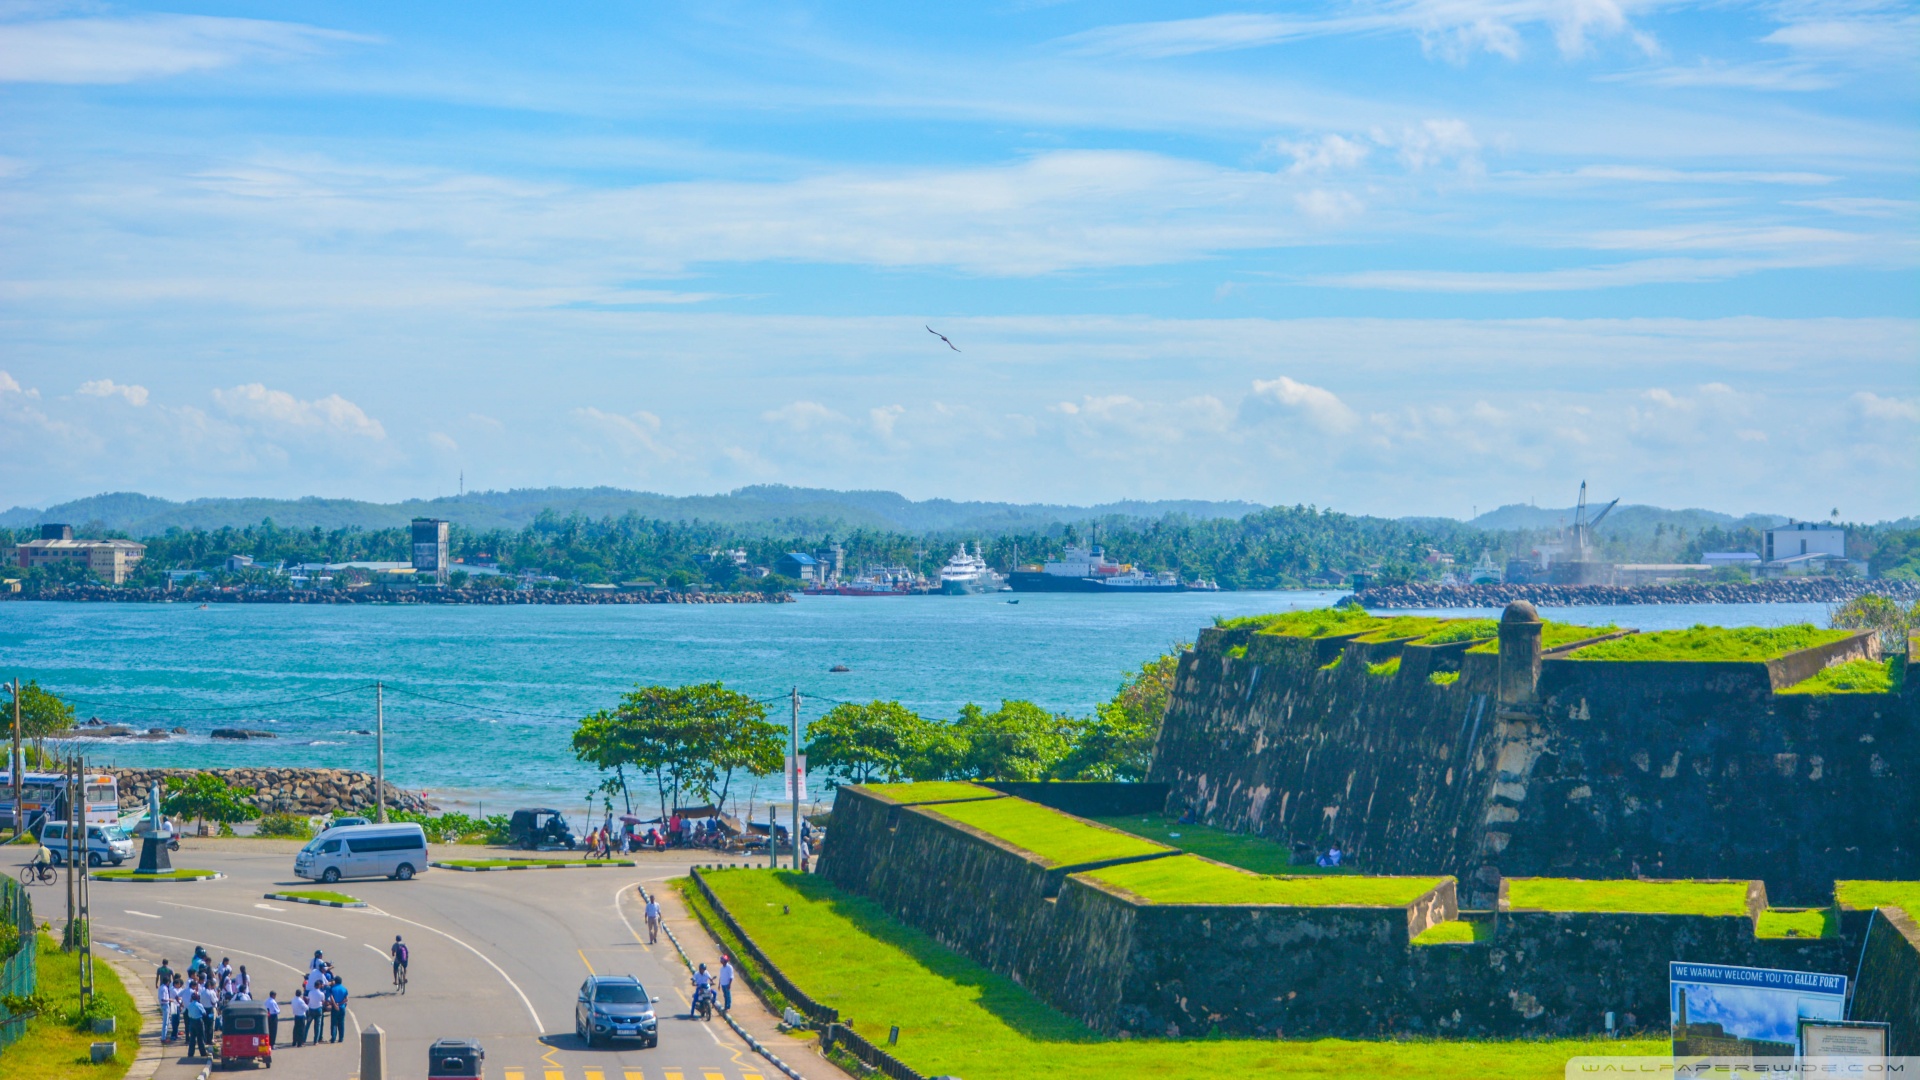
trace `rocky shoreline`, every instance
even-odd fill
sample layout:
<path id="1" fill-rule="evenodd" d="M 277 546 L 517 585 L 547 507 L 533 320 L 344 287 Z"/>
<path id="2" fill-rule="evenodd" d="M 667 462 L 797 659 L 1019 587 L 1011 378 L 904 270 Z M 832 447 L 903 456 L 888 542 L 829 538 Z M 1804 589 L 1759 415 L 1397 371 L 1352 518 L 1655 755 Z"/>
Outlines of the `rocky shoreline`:
<path id="1" fill-rule="evenodd" d="M 164 778 L 170 788 L 173 782 L 202 772 L 225 779 L 233 787 L 254 789 L 254 794 L 244 799 L 262 812 L 316 815 L 340 811 L 371 811 L 375 805 L 374 776 L 357 770 L 310 768 L 239 767 L 199 769 L 163 768 L 108 768 L 118 781 L 120 805 L 124 813 L 144 806 L 155 779 Z M 389 781 L 385 785 L 387 808 L 432 813 L 438 809 L 421 793 L 402 790 Z"/>
<path id="2" fill-rule="evenodd" d="M 18 600 L 172 603 L 371 604 L 464 604 L 502 606 L 521 605 L 664 604 L 750 604 L 794 602 L 789 594 L 683 592 L 666 589 L 639 591 L 595 590 L 427 589 L 370 587 L 358 589 L 226 589 L 201 586 L 175 589 L 97 585 L 53 585 L 18 594 L 0 594 L 4 598 Z"/>
<path id="3" fill-rule="evenodd" d="M 1920 583 L 1885 580 L 1837 579 L 1786 579 L 1742 584 L 1705 582 L 1633 586 L 1517 584 L 1454 586 L 1415 584 L 1370 588 L 1356 592 L 1352 598 L 1366 609 L 1500 608 L 1513 601 L 1524 600 L 1539 606 L 1613 606 L 1674 604 L 1839 603 L 1870 593 L 1904 601 L 1920 600 Z"/>

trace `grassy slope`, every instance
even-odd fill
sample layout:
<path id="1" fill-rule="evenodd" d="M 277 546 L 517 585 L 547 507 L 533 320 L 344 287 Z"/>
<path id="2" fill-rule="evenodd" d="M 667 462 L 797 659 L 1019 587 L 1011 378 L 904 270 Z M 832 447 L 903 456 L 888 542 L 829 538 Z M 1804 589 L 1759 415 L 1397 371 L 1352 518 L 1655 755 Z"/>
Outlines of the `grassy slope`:
<path id="1" fill-rule="evenodd" d="M 1511 1080 L 1562 1077 L 1567 1058 L 1583 1054 L 1667 1054 L 1666 1041 L 1382 1042 L 1347 1040 L 1148 1039 L 1104 1040 L 1031 996 L 1027 991 L 890 919 L 870 902 L 839 892 L 817 877 L 759 871 L 724 871 L 707 878 L 740 923 L 796 983 L 825 1004 L 836 1006 L 861 1034 L 883 1046 L 890 1024 L 902 1028 L 896 1055 L 924 1075 L 953 1074 L 972 1080 L 1111 1080 L 1116 1077 L 1153 1077 L 1157 1080 L 1213 1080 L 1228 1076 L 1343 1077 L 1416 1074 L 1426 1080 Z"/>
<path id="2" fill-rule="evenodd" d="M 1825 668 L 1814 676 L 1778 692 L 1788 694 L 1889 693 L 1896 689 L 1896 666 L 1904 664 L 1905 657 L 1896 655 L 1883 662 L 1858 659 Z"/>
<path id="3" fill-rule="evenodd" d="M 1155 853 L 1166 848 L 1130 835 L 1094 826 L 1081 820 L 1028 801 L 1009 799 L 966 802 L 926 807 L 926 811 L 966 823 L 1059 865 L 1066 865 Z"/>
<path id="4" fill-rule="evenodd" d="M 1829 936 L 1837 931 L 1837 921 L 1831 909 L 1768 909 L 1761 913 L 1754 935 L 1759 938 L 1786 938 L 1790 936 L 1819 938 Z"/>
<path id="5" fill-rule="evenodd" d="M 31 1020 L 23 1037 L 0 1054 L 0 1080 L 119 1080 L 126 1072 L 136 1053 L 143 1017 L 111 966 L 96 958 L 94 969 L 96 992 L 111 1003 L 117 1023 L 116 1035 L 97 1037 L 68 1023 L 67 1014 L 79 1004 L 79 985 L 76 955 L 61 953 L 53 937 L 38 934 L 39 962 L 39 994 L 53 1002 L 52 1010 Z M 90 1063 L 89 1044 L 97 1038 L 117 1042 L 116 1057 L 98 1066 Z"/>
<path id="6" fill-rule="evenodd" d="M 1836 883 L 1836 900 L 1845 906 L 1861 909 L 1884 906 L 1901 908 L 1916 921 L 1920 921 L 1920 882 L 1880 881 L 1844 881 Z"/>
<path id="7" fill-rule="evenodd" d="M 1091 870 L 1082 875 L 1126 890 L 1158 904 L 1267 904 L 1297 906 L 1404 906 L 1440 883 L 1440 878 L 1365 877 L 1324 875 L 1291 877 L 1264 876 L 1211 863 L 1188 855 Z"/>
<path id="8" fill-rule="evenodd" d="M 865 788 L 900 803 L 911 803 L 933 801 L 996 798 L 1005 797 L 999 792 L 960 781 L 921 781 L 904 783 L 863 785 Z"/>
<path id="9" fill-rule="evenodd" d="M 1707 915 L 1746 915 L 1745 883 L 1652 882 L 1629 880 L 1596 881 L 1534 878 L 1509 880 L 1508 897 L 1512 909 L 1583 912 L 1661 913 Z"/>
<path id="10" fill-rule="evenodd" d="M 1767 661 L 1795 651 L 1833 642 L 1849 636 L 1853 631 L 1819 629 L 1808 623 L 1774 628 L 1753 627 L 1733 628 L 1698 625 L 1688 629 L 1637 634 L 1589 646 L 1572 653 L 1571 658 L 1581 660 L 1749 662 Z"/>
<path id="11" fill-rule="evenodd" d="M 1264 839 L 1201 824 L 1182 824 L 1171 816 L 1154 815 L 1095 819 L 1102 823 L 1187 852 L 1263 874 L 1357 874 L 1353 866 L 1330 869 L 1291 865 L 1289 848 Z"/>

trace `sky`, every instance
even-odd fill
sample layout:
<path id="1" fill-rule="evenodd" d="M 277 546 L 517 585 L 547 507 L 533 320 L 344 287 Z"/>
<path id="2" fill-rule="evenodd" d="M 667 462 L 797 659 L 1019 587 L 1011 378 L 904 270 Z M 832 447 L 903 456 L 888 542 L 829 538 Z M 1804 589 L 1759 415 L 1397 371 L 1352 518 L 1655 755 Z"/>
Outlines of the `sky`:
<path id="1" fill-rule="evenodd" d="M 1869 521 L 1920 513 L 1920 7 L 1877 0 L 1353 0 L 1241 6 L 1016 2 L 974 5 L 605 4 L 64 4 L 0 0 L 0 505 L 41 506 L 84 495 L 429 497 L 466 490 L 603 484 L 686 495 L 757 483 L 896 490 L 911 497 L 1091 503 L 1123 498 L 1216 498 L 1458 518 L 1510 501 L 1568 505 L 1579 483 L 1628 502 Z"/>

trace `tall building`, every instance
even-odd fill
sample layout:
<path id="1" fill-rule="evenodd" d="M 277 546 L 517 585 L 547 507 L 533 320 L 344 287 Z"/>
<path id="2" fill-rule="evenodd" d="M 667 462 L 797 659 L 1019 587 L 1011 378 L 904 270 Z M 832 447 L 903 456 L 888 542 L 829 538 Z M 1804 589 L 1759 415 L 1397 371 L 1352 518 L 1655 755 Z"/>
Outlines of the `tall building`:
<path id="1" fill-rule="evenodd" d="M 412 520 L 412 566 L 417 574 L 433 574 L 436 584 L 447 584 L 450 568 L 449 547 L 449 523 L 439 519 L 417 518 Z"/>
<path id="2" fill-rule="evenodd" d="M 103 581 L 118 585 L 124 583 L 134 566 L 144 558 L 145 545 L 129 540 L 77 540 L 73 538 L 71 526 L 63 524 L 42 524 L 40 538 L 17 545 L 8 552 L 4 562 L 24 568 L 82 564 Z"/>

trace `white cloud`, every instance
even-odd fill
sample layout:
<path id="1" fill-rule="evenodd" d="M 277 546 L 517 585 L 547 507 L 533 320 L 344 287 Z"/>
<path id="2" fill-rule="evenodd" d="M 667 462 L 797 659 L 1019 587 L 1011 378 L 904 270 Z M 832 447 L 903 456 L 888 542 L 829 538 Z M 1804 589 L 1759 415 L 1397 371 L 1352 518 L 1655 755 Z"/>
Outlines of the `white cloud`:
<path id="1" fill-rule="evenodd" d="M 1364 143 L 1338 134 L 1326 134 L 1317 140 L 1302 142 L 1276 140 L 1272 145 L 1279 151 L 1289 155 L 1294 159 L 1288 171 L 1295 174 L 1324 172 L 1355 167 L 1362 163 L 1371 151 L 1371 147 Z"/>
<path id="2" fill-rule="evenodd" d="M 335 393 L 313 400 L 298 399 L 288 392 L 270 389 L 261 383 L 250 383 L 211 392 L 215 402 L 230 416 L 271 426 L 275 429 L 345 435 L 381 441 L 387 436 L 384 427 L 365 413 L 359 406 Z"/>
<path id="3" fill-rule="evenodd" d="M 1373 139 L 1382 145 L 1397 148 L 1401 159 L 1408 168 L 1416 171 L 1451 163 L 1465 171 L 1476 171 L 1480 168 L 1477 156 L 1480 144 L 1466 121 L 1456 118 L 1435 118 L 1394 131 L 1375 129 Z"/>
<path id="4" fill-rule="evenodd" d="M 0 369 L 0 394 L 13 393 L 28 396 L 35 395 L 35 391 L 24 391 L 20 383 L 8 372 Z"/>
<path id="5" fill-rule="evenodd" d="M 1322 189 L 1315 189 L 1295 195 L 1295 203 L 1303 215 L 1317 222 L 1325 224 L 1338 224 L 1363 212 L 1364 204 L 1350 192 Z"/>
<path id="6" fill-rule="evenodd" d="M 455 439 L 443 432 L 431 432 L 427 437 L 428 443 L 438 450 L 445 452 L 457 452 L 460 448 L 459 443 Z"/>
<path id="7" fill-rule="evenodd" d="M 331 44 L 372 40 L 362 36 L 295 23 L 208 16 L 159 14 L 120 18 L 76 18 L 0 23 L 0 81 L 55 83 L 119 83 L 221 68 L 248 60 L 278 60 L 316 54 Z"/>
<path id="8" fill-rule="evenodd" d="M 1359 420 L 1355 412 L 1337 396 L 1326 389 L 1297 381 L 1286 375 L 1274 380 L 1255 380 L 1252 384 L 1253 392 L 1242 409 L 1243 416 L 1248 413 L 1248 405 L 1254 406 L 1254 415 L 1289 415 L 1303 417 L 1324 431 L 1339 433 L 1353 429 Z"/>
<path id="9" fill-rule="evenodd" d="M 117 384 L 111 379 L 85 381 L 76 391 L 83 396 L 103 397 L 119 396 L 135 407 L 147 405 L 149 393 L 146 387 L 135 385 Z"/>
<path id="10" fill-rule="evenodd" d="M 762 413 L 761 418 L 768 423 L 781 425 L 795 432 L 806 433 L 829 427 L 842 427 L 849 423 L 847 417 L 817 402 L 801 400 Z"/>
<path id="11" fill-rule="evenodd" d="M 1875 421 L 1920 422 L 1920 399 L 1904 399 L 1892 397 L 1884 397 L 1868 391 L 1862 391 L 1854 394 L 1850 400 L 1864 418 Z"/>

